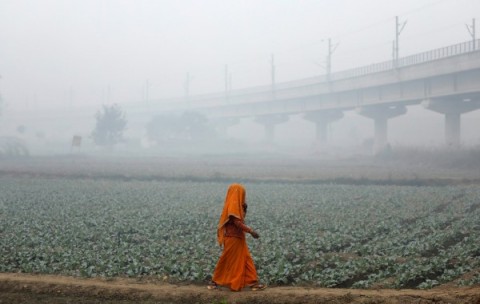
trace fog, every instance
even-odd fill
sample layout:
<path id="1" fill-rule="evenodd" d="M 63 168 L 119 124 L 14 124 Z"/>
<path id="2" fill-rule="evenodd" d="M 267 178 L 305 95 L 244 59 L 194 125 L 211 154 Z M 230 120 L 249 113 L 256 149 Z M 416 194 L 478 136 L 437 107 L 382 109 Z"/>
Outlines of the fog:
<path id="1" fill-rule="evenodd" d="M 395 38 L 395 15 L 404 26 L 399 39 L 399 53 L 402 57 L 471 40 L 471 36 L 467 28 L 480 10 L 480 0 L 416 0 L 394 1 L 377 0 L 301 1 L 255 0 L 241 1 L 207 0 L 115 1 L 81 0 L 1 0 L 0 5 L 0 110 L 0 137 L 20 141 L 34 155 L 71 153 L 79 150 L 83 153 L 159 153 L 198 152 L 203 153 L 238 152 L 232 146 L 267 152 L 281 151 L 294 154 L 308 154 L 316 149 L 314 124 L 304 119 L 301 114 L 291 115 L 288 121 L 276 126 L 274 142 L 265 143 L 265 129 L 250 117 L 243 118 L 236 124 L 198 140 L 186 137 L 155 142 L 148 137 L 147 124 L 160 115 L 182 115 L 182 106 L 187 96 L 224 92 L 226 83 L 230 90 L 270 85 L 272 80 L 272 54 L 276 84 L 325 74 L 329 38 L 332 43 L 332 73 L 392 59 L 392 42 Z M 394 146 L 441 147 L 445 144 L 444 117 L 419 105 L 408 106 L 407 114 L 388 121 L 388 141 Z M 373 121 L 348 110 L 343 117 L 328 127 L 328 151 L 358 152 L 373 136 Z M 91 135 L 96 123 L 95 115 L 103 105 L 120 105 L 127 121 L 122 141 L 111 150 L 94 144 Z M 480 146 L 480 109 L 461 116 L 461 142 L 464 147 Z M 71 146 L 74 134 L 83 137 L 81 148 Z M 164 114 L 163 109 L 178 108 L 174 114 Z"/>

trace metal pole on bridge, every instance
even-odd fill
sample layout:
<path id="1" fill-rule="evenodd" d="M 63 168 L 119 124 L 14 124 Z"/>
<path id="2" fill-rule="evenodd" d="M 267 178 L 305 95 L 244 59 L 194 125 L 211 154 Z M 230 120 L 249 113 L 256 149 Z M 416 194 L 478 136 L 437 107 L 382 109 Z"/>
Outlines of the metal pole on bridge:
<path id="1" fill-rule="evenodd" d="M 401 24 L 399 23 L 399 19 L 397 15 L 395 18 L 395 38 L 396 36 L 395 43 L 395 67 L 398 67 L 399 53 L 399 37 L 405 26 L 407 22 L 408 21 L 406 21 Z"/>
<path id="2" fill-rule="evenodd" d="M 225 80 L 225 102 L 228 103 L 229 96 L 229 92 L 231 89 L 231 85 L 232 79 L 231 72 L 230 74 L 228 70 L 228 66 L 226 63 L 225 68 L 225 76 L 224 74 Z"/>
<path id="3" fill-rule="evenodd" d="M 274 99 L 275 97 L 275 68 L 274 59 L 274 55 L 272 52 L 271 57 L 271 85 L 272 95 Z"/>
<path id="4" fill-rule="evenodd" d="M 326 66 L 326 70 L 327 80 L 329 81 L 331 80 L 332 60 L 332 55 L 336 49 L 338 47 L 339 43 L 335 44 L 332 49 L 331 37 L 328 40 L 328 50 Z"/>
<path id="5" fill-rule="evenodd" d="M 327 64 L 326 69 L 327 79 L 330 80 L 331 70 L 331 61 L 332 55 L 331 42 L 331 38 L 329 38 L 328 41 L 328 47 Z"/>
<path id="6" fill-rule="evenodd" d="M 226 63 L 225 66 L 224 76 L 225 80 L 225 101 L 228 102 L 228 66 Z"/>
<path id="7" fill-rule="evenodd" d="M 193 77 L 191 77 L 189 72 L 187 72 L 186 77 L 186 79 L 184 83 L 185 95 L 185 100 L 187 104 L 188 105 L 189 105 L 190 91 L 190 86 L 191 82 L 193 79 Z"/>
<path id="8" fill-rule="evenodd" d="M 145 83 L 145 102 L 147 106 L 149 102 L 149 92 L 151 84 L 148 78 Z"/>
<path id="9" fill-rule="evenodd" d="M 472 21 L 472 25 L 470 25 L 466 24 L 467 29 L 469 32 L 472 38 L 472 47 L 474 52 L 476 49 L 476 33 L 475 18 L 473 18 Z"/>

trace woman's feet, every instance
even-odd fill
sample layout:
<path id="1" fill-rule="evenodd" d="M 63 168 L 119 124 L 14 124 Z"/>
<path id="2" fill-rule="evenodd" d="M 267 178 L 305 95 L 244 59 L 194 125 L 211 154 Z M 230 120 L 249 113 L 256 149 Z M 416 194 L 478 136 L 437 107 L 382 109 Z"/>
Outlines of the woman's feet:
<path id="1" fill-rule="evenodd" d="M 251 288 L 252 291 L 259 291 L 263 290 L 267 288 L 268 287 L 264 284 L 257 283 L 257 284 L 252 285 Z M 219 286 L 213 281 L 212 281 L 207 285 L 207 289 L 212 290 L 219 290 Z"/>
<path id="2" fill-rule="evenodd" d="M 254 291 L 258 291 L 266 289 L 267 287 L 266 285 L 257 283 L 258 284 L 256 284 L 252 286 L 251 285 L 251 290 Z"/>
<path id="3" fill-rule="evenodd" d="M 218 290 L 218 285 L 213 281 L 211 281 L 207 287 L 209 290 Z"/>

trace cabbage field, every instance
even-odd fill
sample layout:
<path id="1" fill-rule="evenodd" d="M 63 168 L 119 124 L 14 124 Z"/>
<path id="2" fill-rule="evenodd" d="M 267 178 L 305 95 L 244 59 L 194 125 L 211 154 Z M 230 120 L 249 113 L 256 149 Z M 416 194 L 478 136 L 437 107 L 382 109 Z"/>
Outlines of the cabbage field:
<path id="1" fill-rule="evenodd" d="M 480 282 L 480 188 L 467 185 L 437 186 L 353 185 L 301 183 L 292 181 L 264 182 L 246 182 L 248 208 L 247 223 L 261 234 L 258 240 L 247 238 L 261 281 L 274 285 L 300 285 L 357 288 L 427 288 L 446 283 L 466 285 Z M 210 279 L 221 249 L 216 243 L 216 225 L 222 209 L 224 197 L 229 181 L 131 180 L 100 178 L 64 178 L 49 176 L 14 176 L 0 175 L 0 272 L 42 273 L 89 277 L 122 277 L 148 278 L 177 282 L 203 283 Z"/>

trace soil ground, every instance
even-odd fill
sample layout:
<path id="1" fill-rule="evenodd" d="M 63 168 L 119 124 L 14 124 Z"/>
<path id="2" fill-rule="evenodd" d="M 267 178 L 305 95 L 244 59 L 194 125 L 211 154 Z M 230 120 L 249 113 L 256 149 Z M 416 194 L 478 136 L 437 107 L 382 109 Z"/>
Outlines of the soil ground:
<path id="1" fill-rule="evenodd" d="M 462 287 L 441 286 L 430 290 L 402 290 L 382 289 L 374 290 L 338 289 L 295 287 L 270 287 L 262 291 L 245 290 L 240 292 L 232 292 L 227 289 L 211 291 L 202 285 L 182 284 L 176 285 L 163 282 L 148 282 L 130 279 L 88 279 L 49 275 L 34 275 L 11 273 L 0 273 L 0 303 L 49 303 L 53 304 L 76 303 L 206 303 L 214 304 L 241 303 L 330 303 L 334 304 L 347 303 L 437 303 L 480 303 L 480 286 Z"/>

